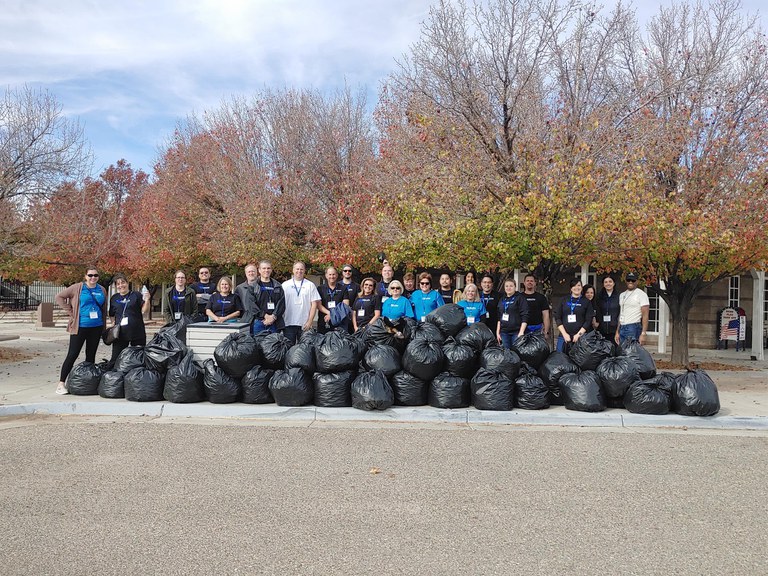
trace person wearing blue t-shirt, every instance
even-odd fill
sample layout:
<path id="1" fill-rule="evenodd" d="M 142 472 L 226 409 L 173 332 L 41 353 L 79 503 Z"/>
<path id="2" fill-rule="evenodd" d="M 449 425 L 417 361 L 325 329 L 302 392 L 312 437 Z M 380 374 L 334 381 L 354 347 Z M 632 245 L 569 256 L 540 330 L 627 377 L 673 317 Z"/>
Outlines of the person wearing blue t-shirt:
<path id="1" fill-rule="evenodd" d="M 388 318 L 393 321 L 397 321 L 404 317 L 415 318 L 412 306 L 410 301 L 402 295 L 403 291 L 403 286 L 398 280 L 392 280 L 389 284 L 388 289 L 390 297 L 381 303 L 382 312 L 382 316 Z"/>
<path id="2" fill-rule="evenodd" d="M 437 290 L 432 289 L 432 275 L 426 272 L 422 272 L 419 276 L 419 290 L 415 291 L 410 297 L 416 319 L 421 322 L 425 321 L 425 317 L 432 311 L 445 304 L 444 299 Z"/>
<path id="3" fill-rule="evenodd" d="M 479 296 L 478 290 L 476 284 L 469 284 L 464 287 L 463 298 L 457 304 L 463 308 L 467 321 L 468 325 L 481 321 L 484 317 L 486 313 L 485 307 Z"/>

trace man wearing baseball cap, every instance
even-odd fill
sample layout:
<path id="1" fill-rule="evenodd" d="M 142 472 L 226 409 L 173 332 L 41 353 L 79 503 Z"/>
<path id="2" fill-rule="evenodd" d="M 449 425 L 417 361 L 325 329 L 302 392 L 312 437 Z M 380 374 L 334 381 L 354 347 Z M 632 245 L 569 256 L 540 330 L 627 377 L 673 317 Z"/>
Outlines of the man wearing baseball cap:
<path id="1" fill-rule="evenodd" d="M 650 304 L 647 294 L 643 291 L 637 288 L 637 275 L 631 272 L 626 275 L 625 280 L 628 289 L 621 293 L 619 299 L 620 310 L 619 321 L 615 337 L 616 344 L 620 344 L 628 338 L 632 338 L 638 341 L 641 345 L 645 344 L 649 315 Z"/>

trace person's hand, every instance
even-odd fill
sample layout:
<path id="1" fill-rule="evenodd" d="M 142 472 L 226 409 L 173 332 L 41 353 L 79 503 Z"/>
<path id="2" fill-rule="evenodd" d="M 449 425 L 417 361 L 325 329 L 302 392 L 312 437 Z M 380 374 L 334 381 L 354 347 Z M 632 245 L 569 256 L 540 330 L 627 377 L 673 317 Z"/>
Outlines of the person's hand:
<path id="1" fill-rule="evenodd" d="M 265 326 L 267 326 L 272 325 L 275 321 L 275 316 L 270 314 L 265 314 L 263 322 Z"/>
<path id="2" fill-rule="evenodd" d="M 576 333 L 578 334 L 575 334 L 572 341 L 575 343 L 580 339 L 581 335 L 581 333 Z"/>
<path id="3" fill-rule="evenodd" d="M 645 332 L 641 332 L 639 339 L 639 341 L 640 345 L 644 346 L 646 341 L 646 337 Z"/>
<path id="4" fill-rule="evenodd" d="M 620 345 L 620 338 L 618 333 L 614 335 L 614 340 L 617 345 Z"/>
<path id="5" fill-rule="evenodd" d="M 311 329 L 312 325 L 312 324 L 311 320 L 305 323 L 302 328 L 303 331 L 307 331 Z"/>
<path id="6" fill-rule="evenodd" d="M 516 336 L 519 338 L 523 336 L 525 332 L 523 331 L 522 331 Z"/>
<path id="7" fill-rule="evenodd" d="M 324 319 L 326 323 L 330 323 L 331 319 L 331 318 L 330 314 L 326 314 L 324 317 Z"/>
<path id="8" fill-rule="evenodd" d="M 219 323 L 224 323 L 225 321 L 224 317 L 217 316 L 216 318 L 216 322 Z"/>
<path id="9" fill-rule="evenodd" d="M 571 342 L 572 340 L 571 335 L 567 333 L 563 335 L 563 338 L 565 342 Z"/>
<path id="10" fill-rule="evenodd" d="M 502 342 L 502 340 L 500 334 L 497 333 L 497 341 L 500 345 Z"/>

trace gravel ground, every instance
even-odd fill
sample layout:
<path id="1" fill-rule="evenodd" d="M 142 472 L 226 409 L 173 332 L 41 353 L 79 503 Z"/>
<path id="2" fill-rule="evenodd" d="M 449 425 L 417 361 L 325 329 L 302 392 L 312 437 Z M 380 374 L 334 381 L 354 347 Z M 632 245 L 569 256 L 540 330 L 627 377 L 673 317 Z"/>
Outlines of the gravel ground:
<path id="1" fill-rule="evenodd" d="M 5 574 L 347 574 L 639 574 L 768 574 L 768 504 L 765 488 L 768 446 L 766 437 L 522 430 L 511 432 L 461 430 L 203 426 L 142 421 L 111 423 L 71 423 L 63 419 L 54 424 L 0 428 L 0 573 Z"/>

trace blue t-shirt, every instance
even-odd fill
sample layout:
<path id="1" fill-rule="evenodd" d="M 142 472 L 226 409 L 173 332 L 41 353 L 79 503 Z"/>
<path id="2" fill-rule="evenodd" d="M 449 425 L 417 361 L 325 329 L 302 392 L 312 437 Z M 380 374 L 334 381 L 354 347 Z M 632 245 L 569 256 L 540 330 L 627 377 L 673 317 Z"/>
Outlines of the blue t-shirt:
<path id="1" fill-rule="evenodd" d="M 418 321 L 423 321 L 425 316 L 432 311 L 445 304 L 443 297 L 435 290 L 431 290 L 425 294 L 422 290 L 419 290 L 410 295 L 410 299 L 413 306 L 415 316 Z"/>
<path id="2" fill-rule="evenodd" d="M 457 304 L 464 309 L 465 316 L 467 317 L 467 323 L 470 324 L 481 321 L 486 313 L 485 305 L 481 302 L 470 302 L 465 300 L 461 300 Z"/>
<path id="3" fill-rule="evenodd" d="M 382 315 L 392 320 L 398 320 L 406 316 L 411 318 L 415 318 L 412 306 L 409 300 L 404 297 L 399 297 L 396 299 L 391 297 L 382 303 Z"/>
<path id="4" fill-rule="evenodd" d="M 84 328 L 99 327 L 104 325 L 103 312 L 103 306 L 105 301 L 105 297 L 100 286 L 90 289 L 85 285 L 83 285 L 80 295 L 79 310 L 79 326 Z"/>

